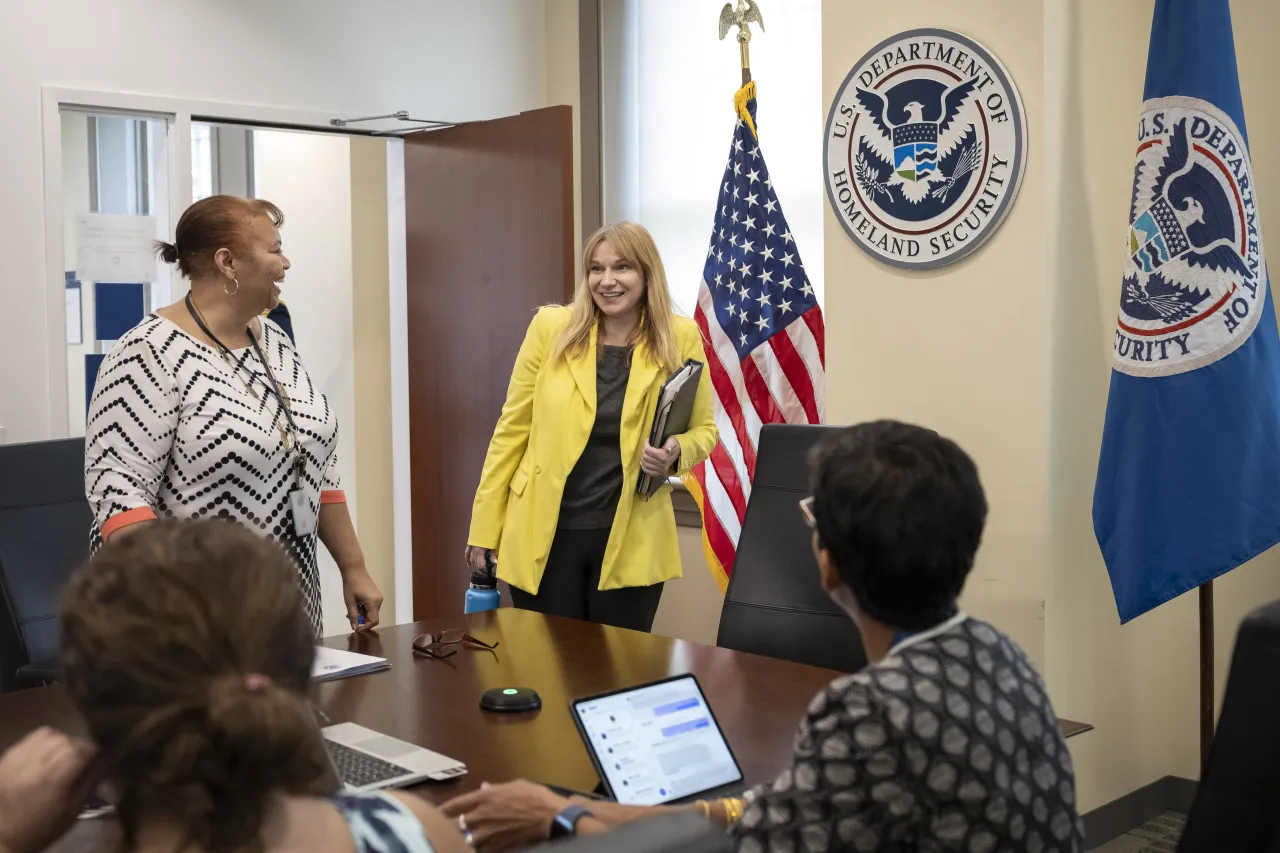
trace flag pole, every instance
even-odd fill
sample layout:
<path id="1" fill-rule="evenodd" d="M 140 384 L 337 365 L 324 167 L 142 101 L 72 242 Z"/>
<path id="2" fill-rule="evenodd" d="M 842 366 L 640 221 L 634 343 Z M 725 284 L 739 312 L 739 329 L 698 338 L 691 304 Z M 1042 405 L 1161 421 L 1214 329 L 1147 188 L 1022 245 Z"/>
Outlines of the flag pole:
<path id="1" fill-rule="evenodd" d="M 742 85 L 746 86 L 752 79 L 750 69 L 749 44 L 752 36 L 749 23 L 757 23 L 763 33 L 764 25 L 759 8 L 755 0 L 737 0 L 736 10 L 731 3 L 726 3 L 720 14 L 720 40 L 724 39 L 730 28 L 735 26 L 739 29 L 736 37 L 740 47 L 740 54 L 742 78 Z"/>
<path id="2" fill-rule="evenodd" d="M 1202 773 L 1207 764 L 1214 731 L 1214 628 L 1213 583 L 1211 579 L 1199 587 L 1200 677 L 1200 733 L 1202 764 Z"/>

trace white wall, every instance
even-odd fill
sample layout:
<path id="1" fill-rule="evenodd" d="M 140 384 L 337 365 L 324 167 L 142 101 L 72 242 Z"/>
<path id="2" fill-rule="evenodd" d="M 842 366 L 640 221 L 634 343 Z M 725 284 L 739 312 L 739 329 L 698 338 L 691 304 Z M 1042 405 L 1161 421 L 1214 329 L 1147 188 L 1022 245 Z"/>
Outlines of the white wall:
<path id="1" fill-rule="evenodd" d="M 383 0 L 369 5 L 336 0 L 220 0 L 216 2 L 144 0 L 5 3 L 5 23 L 0 29 L 0 115 L 5 116 L 5 132 L 0 139 L 0 181 L 7 201 L 0 210 L 0 256 L 6 260 L 0 282 L 0 315 L 6 319 L 6 334 L 0 336 L 0 424 L 8 441 L 32 440 L 65 434 L 67 424 L 51 422 L 47 354 L 51 328 L 60 337 L 65 317 L 48 315 L 40 103 L 42 85 L 148 94 L 305 110 L 350 117 L 405 109 L 415 116 L 457 120 L 496 117 L 546 105 L 545 12 L 543 0 Z"/>
<path id="2" fill-rule="evenodd" d="M 285 213 L 285 223 L 281 230 L 284 252 L 292 264 L 281 291 L 293 322 L 297 347 L 309 374 L 327 398 L 339 422 L 338 468 L 353 521 L 357 516 L 356 450 L 357 446 L 353 346 L 353 290 L 350 141 L 343 136 L 273 131 L 255 131 L 254 163 L 256 196 L 276 203 Z M 319 550 L 325 636 L 349 631 L 338 568 L 323 546 Z"/>

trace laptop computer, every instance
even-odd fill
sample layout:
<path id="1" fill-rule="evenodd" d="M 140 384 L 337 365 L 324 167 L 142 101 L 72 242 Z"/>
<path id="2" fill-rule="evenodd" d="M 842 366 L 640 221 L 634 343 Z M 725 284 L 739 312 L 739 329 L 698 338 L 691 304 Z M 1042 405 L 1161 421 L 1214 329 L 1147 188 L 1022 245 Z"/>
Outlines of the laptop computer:
<path id="1" fill-rule="evenodd" d="M 326 764 L 323 775 L 317 780 L 314 794 L 327 797 L 340 792 L 364 792 L 409 786 L 424 781 L 451 781 L 466 775 L 467 769 L 463 763 L 426 749 L 353 723 L 343 723 L 319 727 L 326 746 Z M 116 808 L 95 793 L 77 815 L 81 820 L 113 815 Z"/>
<path id="2" fill-rule="evenodd" d="M 424 781 L 450 781 L 466 774 L 466 765 L 454 759 L 353 723 L 342 723 L 321 728 L 327 749 L 330 777 L 325 786 L 334 791 L 363 792 L 408 786 Z"/>
<path id="3" fill-rule="evenodd" d="M 678 804 L 739 794 L 745 788 L 743 774 L 694 675 L 687 674 L 572 701 L 571 714 L 602 783 L 596 793 L 620 803 L 635 805 Z"/>

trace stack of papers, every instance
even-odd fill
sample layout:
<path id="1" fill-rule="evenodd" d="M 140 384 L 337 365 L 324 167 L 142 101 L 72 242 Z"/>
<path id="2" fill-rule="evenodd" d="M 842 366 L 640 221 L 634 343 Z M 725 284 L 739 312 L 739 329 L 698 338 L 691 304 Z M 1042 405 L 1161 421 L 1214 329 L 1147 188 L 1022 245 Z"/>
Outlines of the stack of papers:
<path id="1" fill-rule="evenodd" d="M 387 659 L 324 647 L 317 645 L 312 670 L 312 681 L 321 682 L 370 673 L 388 669 L 390 665 Z"/>

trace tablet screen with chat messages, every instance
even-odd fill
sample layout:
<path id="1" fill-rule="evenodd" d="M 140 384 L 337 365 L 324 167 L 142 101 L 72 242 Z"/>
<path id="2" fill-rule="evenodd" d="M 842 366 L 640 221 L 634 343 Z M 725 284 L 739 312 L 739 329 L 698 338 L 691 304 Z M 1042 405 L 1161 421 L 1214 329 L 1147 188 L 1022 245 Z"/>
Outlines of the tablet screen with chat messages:
<path id="1" fill-rule="evenodd" d="M 618 802 L 633 805 L 655 805 L 693 797 L 710 790 L 742 781 L 742 773 L 694 676 L 687 675 L 573 702 L 575 720 L 608 793 Z"/>

